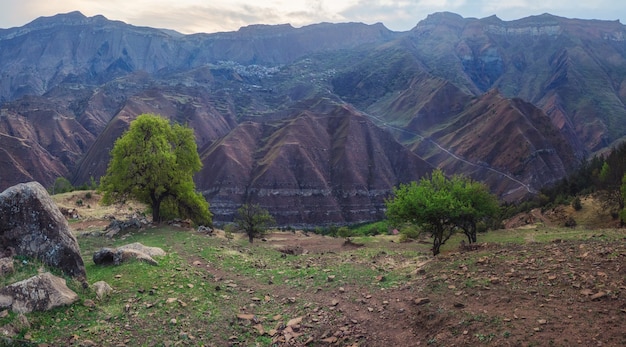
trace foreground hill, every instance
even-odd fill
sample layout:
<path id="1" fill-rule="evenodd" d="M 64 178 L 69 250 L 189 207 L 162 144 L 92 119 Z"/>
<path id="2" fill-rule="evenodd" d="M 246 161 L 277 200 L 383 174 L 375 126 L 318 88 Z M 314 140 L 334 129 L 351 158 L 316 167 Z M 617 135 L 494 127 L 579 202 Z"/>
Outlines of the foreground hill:
<path id="1" fill-rule="evenodd" d="M 626 135 L 624 26 L 617 22 L 573 20 L 544 14 L 505 23 L 496 17 L 474 19 L 443 12 L 431 15 L 409 32 L 391 32 L 380 24 L 319 24 L 296 29 L 290 26 L 250 26 L 231 33 L 184 35 L 158 29 L 137 27 L 75 12 L 38 19 L 20 28 L 0 30 L 0 158 L 5 173 L 0 179 L 0 190 L 22 181 L 36 180 L 49 187 L 56 177 L 65 176 L 78 185 L 104 175 L 113 143 L 138 114 L 152 112 L 193 127 L 205 168 L 196 178 L 197 185 L 214 206 L 218 223 L 228 221 L 242 202 L 260 202 L 276 215 L 280 225 L 347 223 L 374 220 L 381 216 L 383 199 L 397 183 L 418 179 L 435 167 L 483 181 L 504 200 L 516 201 L 570 173 L 581 160 L 618 142 Z"/>
<path id="2" fill-rule="evenodd" d="M 100 236 L 94 228 L 80 232 L 78 238 L 85 261 L 89 283 L 105 281 L 113 287 L 113 293 L 99 301 L 93 291 L 73 282 L 68 283 L 81 297 L 76 304 L 49 312 L 27 314 L 26 320 L 11 312 L 4 313 L 0 319 L 0 329 L 16 336 L 23 345 L 138 345 L 155 342 L 167 344 L 288 346 L 293 345 L 381 346 L 456 345 L 591 345 L 620 346 L 626 342 L 621 320 L 626 304 L 623 294 L 626 250 L 623 232 L 616 230 L 553 229 L 535 225 L 531 228 L 492 232 L 480 235 L 478 249 L 463 252 L 456 248 L 462 235 L 450 240 L 439 257 L 432 258 L 425 243 L 397 243 L 397 235 L 346 240 L 299 232 L 271 233 L 265 241 L 250 246 L 245 238 L 226 238 L 220 231 L 214 236 L 174 227 L 158 227 L 122 235 L 117 239 Z M 94 265 L 90 257 L 101 247 L 115 247 L 133 242 L 162 248 L 168 253 L 154 266 L 138 261 L 105 267 Z M 41 265 L 35 261 L 18 261 L 14 276 L 4 277 L 5 281 L 36 274 Z"/>

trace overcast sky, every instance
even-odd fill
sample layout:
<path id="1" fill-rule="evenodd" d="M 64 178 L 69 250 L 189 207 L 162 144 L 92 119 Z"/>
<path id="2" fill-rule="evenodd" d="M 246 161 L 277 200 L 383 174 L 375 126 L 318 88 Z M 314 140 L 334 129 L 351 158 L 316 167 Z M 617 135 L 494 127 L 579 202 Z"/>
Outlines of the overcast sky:
<path id="1" fill-rule="evenodd" d="M 260 0 L 254 1 L 232 0 L 30 0 L 0 0 L 0 29 L 24 25 L 38 17 L 70 12 L 77 10 L 88 16 L 100 14 L 112 20 L 120 20 L 134 25 L 173 29 L 183 33 L 234 31 L 243 26 L 254 24 L 279 24 L 290 23 L 295 27 L 322 22 L 363 22 L 369 24 L 381 22 L 391 30 L 402 31 L 409 30 L 430 13 L 444 11 L 454 12 L 466 17 L 483 18 L 494 14 L 505 21 L 545 13 L 571 18 L 614 20 L 619 19 L 623 24 L 626 17 L 626 1 L 622 0 L 414 0 Z"/>

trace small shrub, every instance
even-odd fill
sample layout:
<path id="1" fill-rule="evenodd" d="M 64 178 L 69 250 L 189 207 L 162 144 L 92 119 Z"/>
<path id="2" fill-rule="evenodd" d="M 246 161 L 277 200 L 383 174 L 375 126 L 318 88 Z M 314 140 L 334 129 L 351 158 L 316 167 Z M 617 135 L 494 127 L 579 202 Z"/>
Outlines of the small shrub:
<path id="1" fill-rule="evenodd" d="M 76 202 L 76 205 L 79 206 L 83 206 L 84 203 L 82 199 L 78 199 Z"/>
<path id="2" fill-rule="evenodd" d="M 85 199 L 88 200 L 92 198 L 92 194 L 91 192 L 87 192 L 85 195 Z"/>
<path id="3" fill-rule="evenodd" d="M 421 233 L 421 230 L 416 228 L 410 227 L 405 227 L 400 230 L 400 236 L 399 241 L 402 242 L 407 242 L 409 241 L 418 239 Z"/>
<path id="4" fill-rule="evenodd" d="M 353 233 L 351 229 L 346 226 L 344 226 L 337 229 L 337 235 L 338 237 L 347 238 L 353 236 Z"/>
<path id="5" fill-rule="evenodd" d="M 236 232 L 237 230 L 237 229 L 236 225 L 232 224 L 226 224 L 224 227 L 224 229 L 225 233 L 230 234 L 228 233 L 232 234 Z"/>

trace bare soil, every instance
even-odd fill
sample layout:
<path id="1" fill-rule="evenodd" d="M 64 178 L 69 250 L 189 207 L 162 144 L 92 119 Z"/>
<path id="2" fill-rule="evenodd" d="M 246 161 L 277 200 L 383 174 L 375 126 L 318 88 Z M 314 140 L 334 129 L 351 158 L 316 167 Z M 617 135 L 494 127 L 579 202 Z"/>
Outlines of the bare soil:
<path id="1" fill-rule="evenodd" d="M 470 346 L 481 345 L 504 346 L 626 346 L 626 331 L 622 323 L 626 316 L 626 237 L 617 242 L 605 240 L 600 234 L 583 241 L 557 241 L 550 243 L 531 243 L 524 245 L 481 244 L 476 250 L 468 252 L 450 252 L 435 258 L 421 259 L 394 259 L 391 251 L 415 247 L 415 243 L 399 243 L 392 237 L 381 238 L 389 252 L 382 252 L 372 266 L 390 269 L 408 265 L 414 268 L 411 278 L 403 286 L 372 290 L 371 279 L 363 279 L 363 286 L 353 282 L 333 292 L 323 289 L 295 293 L 292 288 L 275 283 L 260 283 L 253 278 L 235 276 L 216 267 L 207 268 L 219 283 L 234 281 L 242 288 L 260 293 L 271 293 L 279 305 L 288 306 L 291 297 L 309 303 L 310 311 L 305 320 L 316 324 L 302 324 L 291 334 L 309 336 L 307 345 L 370 346 Z M 267 245 L 279 249 L 302 249 L 306 253 L 320 255 L 320 262 L 326 255 L 358 248 L 340 239 L 296 232 L 271 234 L 267 238 Z M 278 346 L 302 345 L 284 334 L 273 334 L 273 343 Z M 255 315 L 254 308 L 244 308 L 240 312 Z M 249 324 L 250 332 L 255 333 L 254 324 L 244 321 L 239 324 Z M 383 271 L 378 280 L 384 281 Z"/>
<path id="2" fill-rule="evenodd" d="M 280 309 L 284 316 L 302 320 L 290 325 L 279 324 L 271 331 L 264 331 L 257 321 L 259 306 L 242 304 L 239 316 L 232 322 L 251 335 L 270 336 L 273 346 L 519 346 L 626 346 L 626 330 L 623 323 L 626 318 L 626 232 L 613 230 L 613 237 L 607 237 L 603 232 L 590 230 L 586 240 L 556 240 L 540 243 L 529 240 L 524 244 L 484 243 L 469 252 L 463 249 L 445 252 L 434 258 L 426 254 L 416 257 L 398 256 L 403 251 L 425 246 L 415 243 L 400 243 L 397 236 L 380 236 L 364 244 L 299 231 L 268 234 L 264 241 L 255 241 L 255 247 L 270 247 L 284 253 L 284 257 L 299 257 L 305 260 L 293 266 L 309 266 L 308 262 L 327 263 L 346 261 L 377 269 L 379 276 L 341 282 L 341 287 L 321 285 L 317 288 L 298 292 L 284 283 L 262 282 L 252 276 L 246 276 L 228 271 L 193 254 L 186 254 L 181 246 L 179 254 L 187 261 L 189 267 L 204 271 L 216 286 L 235 285 L 241 293 L 253 293 Z M 585 215 L 574 214 L 569 206 L 543 213 L 537 210 L 509 221 L 507 227 L 514 228 L 558 227 L 567 217 L 574 216 L 581 225 L 612 226 L 613 221 L 600 209 L 593 210 L 595 202 L 586 198 L 583 202 Z M 91 211 L 80 192 L 57 198 L 59 205 L 78 209 L 81 219 L 70 224 L 78 232 L 103 227 L 112 215 L 122 219 L 144 209 L 140 206 L 114 206 L 103 212 L 100 207 Z M 399 269 L 411 269 L 401 285 L 388 287 L 373 285 Z M 360 258 L 351 250 L 369 248 L 378 253 L 372 258 Z M 293 307 L 305 303 L 307 313 L 303 316 Z M 214 345 L 238 345 L 234 339 Z M 76 201 L 81 198 L 84 206 L 76 206 Z"/>

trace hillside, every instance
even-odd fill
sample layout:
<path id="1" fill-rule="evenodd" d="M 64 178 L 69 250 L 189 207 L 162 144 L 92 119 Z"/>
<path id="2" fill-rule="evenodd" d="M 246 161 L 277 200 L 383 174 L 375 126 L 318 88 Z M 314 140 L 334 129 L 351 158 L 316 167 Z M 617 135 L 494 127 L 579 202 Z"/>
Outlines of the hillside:
<path id="1" fill-rule="evenodd" d="M 356 346 L 487 345 L 623 345 L 626 341 L 620 320 L 626 309 L 622 291 L 626 284 L 622 264 L 626 256 L 625 233 L 620 229 L 557 228 L 534 222 L 524 227 L 479 234 L 479 245 L 471 250 L 458 247 L 462 234 L 449 240 L 438 257 L 431 257 L 427 240 L 400 244 L 397 236 L 379 236 L 346 240 L 301 232 L 273 232 L 251 245 L 246 238 L 236 234 L 228 237 L 220 232 L 211 235 L 173 226 L 158 226 L 119 235 L 113 239 L 103 236 L 95 226 L 85 231 L 83 222 L 94 223 L 102 208 L 95 204 L 78 209 L 90 217 L 70 223 L 78 238 L 85 261 L 89 283 L 104 280 L 114 288 L 113 294 L 99 301 L 92 290 L 82 290 L 79 283 L 68 283 L 80 296 L 80 302 L 45 313 L 27 314 L 28 327 L 21 324 L 14 341 L 27 345 L 129 345 L 158 343 L 189 345 L 240 345 L 279 346 L 302 345 Z M 159 258 L 156 266 L 137 261 L 102 268 L 92 263 L 91 256 L 101 247 L 113 247 L 134 242 L 163 248 L 168 254 Z M 23 261 L 16 264 L 17 273 L 2 281 L 23 278 L 42 269 L 40 263 Z M 0 312 L 0 330 L 10 332 L 26 320 L 11 312 Z M 85 198 L 85 191 L 54 196 L 60 205 L 75 205 L 77 200 Z M 125 213 L 129 210 L 121 206 L 118 212 Z"/>
<path id="2" fill-rule="evenodd" d="M 98 179 L 105 171 L 113 143 L 139 113 L 154 113 L 193 127 L 205 169 L 195 177 L 197 186 L 216 210 L 216 222 L 228 222 L 241 202 L 260 202 L 276 215 L 282 226 L 348 224 L 380 219 L 384 199 L 398 183 L 417 180 L 436 166 L 451 174 L 463 174 L 486 183 L 504 201 L 520 201 L 575 170 L 581 161 L 620 142 L 626 135 L 624 26 L 617 22 L 568 19 L 548 14 L 504 22 L 496 17 L 477 19 L 446 13 L 434 13 L 407 32 L 392 32 L 380 24 L 319 24 L 302 27 L 257 25 L 226 33 L 181 35 L 158 29 L 132 26 L 100 16 L 90 17 L 75 12 L 38 19 L 22 27 L 0 30 L 0 157 L 5 173 L 0 179 L 0 190 L 19 182 L 35 180 L 48 187 L 61 175 L 78 185 Z"/>

